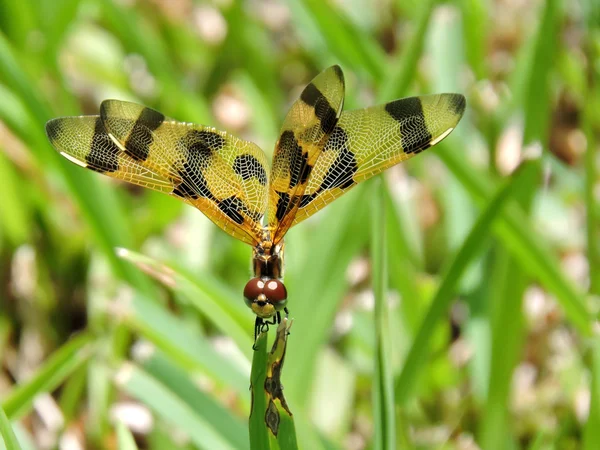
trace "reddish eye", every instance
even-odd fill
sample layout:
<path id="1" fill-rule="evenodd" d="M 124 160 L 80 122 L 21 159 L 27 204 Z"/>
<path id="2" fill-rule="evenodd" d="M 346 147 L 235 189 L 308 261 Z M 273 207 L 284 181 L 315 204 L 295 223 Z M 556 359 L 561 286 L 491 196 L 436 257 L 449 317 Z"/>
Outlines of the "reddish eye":
<path id="1" fill-rule="evenodd" d="M 287 299 L 287 291 L 283 283 L 279 280 L 275 279 L 271 279 L 264 283 L 264 292 L 267 298 L 272 304 L 276 304 L 283 301 Z"/>
<path id="2" fill-rule="evenodd" d="M 263 289 L 265 288 L 265 282 L 259 278 L 253 278 L 248 281 L 244 289 L 244 296 L 246 300 L 254 301 L 259 295 L 263 293 Z"/>

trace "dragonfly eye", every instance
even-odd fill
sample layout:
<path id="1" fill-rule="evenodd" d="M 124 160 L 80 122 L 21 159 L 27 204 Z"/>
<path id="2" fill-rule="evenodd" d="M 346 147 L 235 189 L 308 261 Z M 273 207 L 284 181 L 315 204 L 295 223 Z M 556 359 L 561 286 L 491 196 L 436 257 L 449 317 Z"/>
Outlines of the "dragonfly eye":
<path id="1" fill-rule="evenodd" d="M 277 307 L 282 307 L 286 303 L 287 297 L 287 291 L 284 284 L 279 280 L 275 279 L 271 279 L 264 283 L 264 293 L 267 297 L 268 301 Z M 281 304 L 283 301 L 283 305 Z"/>
<path id="2" fill-rule="evenodd" d="M 272 317 L 275 312 L 283 309 L 287 302 L 287 292 L 285 287 L 281 280 L 255 277 L 248 281 L 244 289 L 244 298 L 246 305 L 252 309 L 255 313 L 261 317 Z"/>
<path id="3" fill-rule="evenodd" d="M 244 297 L 247 303 L 249 302 L 252 303 L 258 298 L 260 294 L 263 294 L 264 286 L 265 288 L 265 283 L 262 279 L 257 277 L 252 279 L 248 281 L 244 289 Z"/>

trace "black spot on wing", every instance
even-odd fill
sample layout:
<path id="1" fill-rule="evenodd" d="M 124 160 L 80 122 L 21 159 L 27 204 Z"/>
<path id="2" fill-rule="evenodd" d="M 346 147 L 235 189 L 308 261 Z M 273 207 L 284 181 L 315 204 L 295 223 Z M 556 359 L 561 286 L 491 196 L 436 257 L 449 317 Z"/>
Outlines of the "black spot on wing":
<path id="1" fill-rule="evenodd" d="M 286 130 L 281 135 L 278 145 L 278 152 L 279 156 L 278 161 L 289 161 L 289 168 L 290 180 L 289 187 L 292 188 L 306 181 L 313 167 L 308 164 L 308 153 L 303 151 L 292 131 Z"/>
<path id="2" fill-rule="evenodd" d="M 206 137 L 203 131 L 192 130 L 181 138 L 179 143 L 183 148 L 183 154 L 187 154 L 187 158 L 183 165 L 182 169 L 177 171 L 182 180 L 180 184 L 174 189 L 173 194 L 181 197 L 195 199 L 201 197 L 216 201 L 202 172 L 202 168 L 208 167 L 209 161 L 213 153 L 211 149 L 206 142 Z"/>
<path id="3" fill-rule="evenodd" d="M 344 77 L 343 72 L 340 66 L 339 65 L 335 65 L 331 67 L 333 68 L 333 70 L 341 84 L 344 85 Z"/>
<path id="4" fill-rule="evenodd" d="M 353 176 L 357 172 L 358 168 L 357 162 L 355 156 L 350 150 L 348 144 L 348 138 L 346 132 L 340 127 L 335 127 L 330 137 L 326 147 L 332 147 L 327 151 L 337 151 L 338 155 L 328 170 L 320 186 L 319 191 L 338 187 L 341 188 L 348 188 L 354 184 Z"/>
<path id="5" fill-rule="evenodd" d="M 46 133 L 48 138 L 53 145 L 57 140 L 62 132 L 62 124 L 64 123 L 63 119 L 54 119 L 47 122 L 45 126 Z"/>
<path id="6" fill-rule="evenodd" d="M 198 138 L 205 142 L 208 147 L 215 151 L 221 150 L 225 146 L 226 142 L 225 138 L 216 132 L 206 130 L 202 130 L 197 132 Z"/>
<path id="7" fill-rule="evenodd" d="M 106 132 L 99 116 L 95 121 L 94 134 L 91 143 L 89 152 L 85 159 L 89 169 L 103 173 L 116 171 L 119 169 L 118 156 L 121 151 L 119 147 L 112 141 Z"/>
<path id="8" fill-rule="evenodd" d="M 385 105 L 385 109 L 388 114 L 399 123 L 402 149 L 406 153 L 417 153 L 430 146 L 432 136 L 427 127 L 420 99 L 416 97 L 412 97 L 390 102 Z"/>
<path id="9" fill-rule="evenodd" d="M 240 212 L 245 210 L 245 206 L 239 198 L 234 195 L 223 200 L 217 202 L 217 205 L 221 211 L 236 223 L 240 225 L 244 222 L 244 218 Z"/>
<path id="10" fill-rule="evenodd" d="M 285 217 L 287 211 L 293 208 L 298 201 L 298 197 L 294 196 L 290 197 L 289 193 L 276 191 L 279 197 L 276 207 L 276 217 L 279 222 Z"/>
<path id="11" fill-rule="evenodd" d="M 310 106 L 314 107 L 324 96 L 320 91 L 313 83 L 309 83 L 302 92 L 300 97 L 302 101 Z"/>
<path id="12" fill-rule="evenodd" d="M 300 175 L 300 182 L 301 184 L 305 183 L 308 179 L 308 177 L 309 177 L 313 167 L 309 164 L 308 163 L 308 154 L 304 154 L 304 159 L 301 172 Z"/>
<path id="13" fill-rule="evenodd" d="M 466 100 L 464 96 L 460 94 L 447 94 L 451 96 L 449 103 L 450 109 L 453 113 L 459 116 L 462 116 L 466 107 Z"/>
<path id="14" fill-rule="evenodd" d="M 177 187 L 173 190 L 172 194 L 184 198 L 196 199 L 200 197 L 206 198 L 214 201 L 215 198 L 209 188 L 206 180 L 200 169 L 194 168 L 187 163 L 185 163 L 183 169 L 178 171 L 178 173 L 182 180 Z"/>
<path id="15" fill-rule="evenodd" d="M 253 155 L 245 154 L 237 156 L 234 160 L 233 167 L 235 172 L 242 177 L 243 181 L 254 177 L 257 178 L 260 184 L 266 185 L 267 177 L 264 167 L 260 163 Z"/>
<path id="16" fill-rule="evenodd" d="M 329 134 L 336 124 L 338 119 L 336 111 L 332 108 L 327 99 L 313 83 L 309 83 L 301 94 L 300 99 L 314 108 L 316 117 L 319 119 L 321 128 L 325 134 Z"/>
<path id="17" fill-rule="evenodd" d="M 312 194 L 305 194 L 301 196 L 299 207 L 302 208 L 306 206 L 311 202 L 318 196 L 321 191 L 320 190 Z"/>
<path id="18" fill-rule="evenodd" d="M 278 221 L 282 220 L 284 216 L 288 206 L 290 197 L 288 193 L 284 192 L 276 191 L 279 197 L 276 207 L 276 217 Z"/>
<path id="19" fill-rule="evenodd" d="M 153 142 L 153 131 L 157 129 L 163 122 L 166 117 L 161 113 L 149 108 L 144 108 L 135 123 L 129 136 L 124 144 L 126 154 L 138 161 L 144 161 L 148 158 L 150 146 Z"/>
<path id="20" fill-rule="evenodd" d="M 187 149 L 188 159 L 200 162 L 203 160 L 207 160 L 213 156 L 213 150 L 217 150 L 217 148 L 211 147 L 209 144 L 211 136 L 217 136 L 222 139 L 221 136 L 216 135 L 213 133 L 208 133 L 204 131 L 196 130 L 191 130 L 180 139 L 180 145 Z"/>

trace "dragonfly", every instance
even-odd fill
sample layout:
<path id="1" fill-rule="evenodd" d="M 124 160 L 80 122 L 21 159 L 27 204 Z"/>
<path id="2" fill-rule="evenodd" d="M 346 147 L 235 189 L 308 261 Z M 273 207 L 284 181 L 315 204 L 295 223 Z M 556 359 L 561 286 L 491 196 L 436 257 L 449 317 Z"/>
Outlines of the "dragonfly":
<path id="1" fill-rule="evenodd" d="M 285 117 L 274 151 L 271 166 L 263 151 L 255 144 L 211 127 L 176 121 L 153 109 L 128 101 L 106 100 L 101 103 L 99 114 L 56 118 L 46 124 L 47 136 L 54 147 L 69 161 L 85 168 L 137 185 L 174 196 L 197 208 L 226 233 L 252 246 L 252 266 L 254 276 L 246 284 L 243 293 L 245 303 L 256 316 L 254 330 L 255 339 L 271 325 L 281 323 L 281 313 L 289 314 L 287 307 L 288 295 L 284 282 L 284 238 L 289 229 L 311 216 L 360 183 L 440 142 L 454 130 L 464 113 L 466 101 L 462 94 L 448 93 L 405 98 L 362 109 L 343 111 L 345 85 L 343 72 L 337 64 L 318 74 L 303 90 Z"/>

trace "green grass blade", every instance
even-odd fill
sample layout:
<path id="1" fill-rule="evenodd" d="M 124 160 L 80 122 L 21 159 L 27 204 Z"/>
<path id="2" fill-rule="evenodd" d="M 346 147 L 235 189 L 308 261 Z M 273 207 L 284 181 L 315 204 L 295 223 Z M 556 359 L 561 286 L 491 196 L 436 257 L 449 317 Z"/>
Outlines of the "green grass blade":
<path id="1" fill-rule="evenodd" d="M 489 303 L 488 310 L 491 329 L 491 349 L 489 360 L 487 398 L 481 428 L 481 443 L 483 448 L 494 450 L 501 450 L 512 443 L 507 412 L 510 408 L 512 380 L 512 375 L 518 360 L 523 350 L 524 321 L 522 304 L 529 279 L 526 273 L 519 266 L 512 255 L 504 248 L 499 248 L 491 254 L 495 256 L 490 275 L 484 275 L 485 279 L 490 279 L 485 289 L 488 290 Z M 536 185 L 540 175 L 539 161 L 528 162 L 527 172 L 518 174 L 521 188 L 517 191 L 513 190 L 513 197 L 526 211 L 530 211 L 536 189 L 528 188 Z"/>
<path id="2" fill-rule="evenodd" d="M 515 205 L 507 205 L 494 230 L 503 243 L 512 253 L 518 262 L 529 274 L 537 280 L 550 292 L 554 294 L 569 318 L 579 331 L 586 335 L 591 334 L 591 326 L 590 317 L 585 305 L 585 301 L 566 277 L 548 246 L 532 228 L 528 219 L 520 208 Z M 442 143 L 438 147 L 437 154 L 449 169 L 458 179 L 476 203 L 482 206 L 491 203 L 491 183 L 478 173 L 455 151 Z"/>
<path id="3" fill-rule="evenodd" d="M 235 301 L 227 291 L 215 281 L 208 280 L 209 277 L 193 279 L 189 276 L 151 258 L 126 249 L 119 249 L 118 253 L 120 257 L 133 263 L 181 295 L 189 304 L 193 306 L 225 334 L 231 337 L 236 343 L 244 354 L 250 359 L 252 342 L 251 331 L 251 320 L 246 307 L 241 302 Z"/>
<path id="4" fill-rule="evenodd" d="M 391 450 L 396 448 L 394 393 L 393 377 L 391 365 L 392 360 L 389 315 L 389 308 L 387 298 L 387 281 L 388 277 L 387 256 L 386 215 L 384 185 L 379 177 L 372 183 L 373 187 L 371 246 L 373 288 L 375 300 L 374 321 L 376 349 L 375 348 L 373 398 L 374 435 L 374 449 L 387 449 Z"/>
<path id="5" fill-rule="evenodd" d="M 31 87 L 37 85 L 22 68 L 13 49 L 0 32 L 0 80 L 4 80 L 18 98 L 20 104 L 26 108 L 20 115 L 25 121 L 18 126 L 12 118 L 7 121 L 17 135 L 25 142 L 29 143 L 33 154 L 40 162 L 58 170 L 84 215 L 98 243 L 110 262 L 115 273 L 152 297 L 153 291 L 147 279 L 140 273 L 121 261 L 114 253 L 114 249 L 118 244 L 130 247 L 132 239 L 123 218 L 127 217 L 109 188 L 98 183 L 98 179 L 65 161 L 52 149 L 44 134 L 44 124 L 53 115 L 40 92 Z M 11 111 L 1 107 L 2 119 L 12 115 Z"/>
<path id="6" fill-rule="evenodd" d="M 484 79 L 487 75 L 486 60 L 486 43 L 488 39 L 487 35 L 490 30 L 491 12 L 489 11 L 491 2 L 476 0 L 462 0 L 458 3 L 461 10 L 463 22 L 464 39 L 467 44 L 465 49 L 467 58 L 470 66 L 473 70 L 478 80 Z"/>
<path id="7" fill-rule="evenodd" d="M 246 427 L 240 418 L 222 405 L 217 397 L 221 391 L 207 392 L 199 388 L 193 381 L 193 377 L 184 369 L 173 364 L 170 360 L 169 355 L 161 352 L 153 352 L 149 356 L 144 354 L 142 363 L 145 371 L 158 382 L 167 387 L 176 397 L 187 405 L 198 417 L 203 419 L 217 434 L 225 438 L 232 448 L 243 450 L 248 448 L 248 443 Z M 248 394 L 248 389 L 246 384 L 243 401 Z"/>
<path id="8" fill-rule="evenodd" d="M 431 331 L 446 311 L 452 300 L 457 286 L 465 270 L 481 249 L 484 242 L 488 237 L 491 227 L 500 214 L 505 203 L 527 178 L 525 174 L 534 166 L 527 165 L 521 169 L 514 178 L 510 180 L 497 193 L 482 212 L 459 250 L 444 272 L 441 282 L 436 292 L 429 309 L 412 344 L 400 375 L 396 382 L 396 402 L 403 405 L 414 395 L 415 386 L 428 354 L 431 335 Z"/>
<path id="9" fill-rule="evenodd" d="M 493 273 L 489 288 L 490 305 L 493 310 L 491 320 L 492 331 L 491 356 L 489 364 L 489 375 L 486 404 L 482 418 L 482 428 L 480 441 L 482 448 L 493 450 L 505 449 L 510 440 L 510 431 L 508 419 L 512 374 L 523 346 L 524 322 L 522 315 L 522 300 L 527 280 L 524 273 L 505 249 L 498 249 Z"/>
<path id="10" fill-rule="evenodd" d="M 30 233 L 31 229 L 30 224 L 28 203 L 21 200 L 19 194 L 22 187 L 22 181 L 20 177 L 3 153 L 4 150 L 0 144 L 0 180 L 2 180 L 2 188 L 4 192 L 2 202 L 0 202 L 0 227 L 13 245 L 17 246 L 22 243 L 30 240 Z"/>
<path id="11" fill-rule="evenodd" d="M 600 448 L 600 340 L 596 338 L 592 345 L 591 379 L 590 398 L 590 402 L 588 418 L 583 430 L 583 444 L 582 448 L 585 450 L 594 450 Z"/>
<path id="12" fill-rule="evenodd" d="M 36 85 L 31 78 L 24 73 L 19 64 L 14 52 L 4 34 L 0 33 L 0 79 L 16 93 L 28 107 L 33 115 L 40 124 L 44 124 L 51 116 L 51 111 L 46 102 L 40 98 L 41 96 L 36 95 L 36 90 L 31 87 Z"/>
<path id="13" fill-rule="evenodd" d="M 28 429 L 20 422 L 13 422 L 12 427 L 14 434 L 15 434 L 20 445 L 21 450 L 38 450 L 38 446 L 34 442 L 34 440 Z"/>
<path id="14" fill-rule="evenodd" d="M 297 408 L 305 408 L 311 396 L 305 395 L 312 390 L 312 380 L 318 353 L 328 338 L 338 305 L 347 289 L 344 273 L 350 261 L 362 247 L 368 243 L 368 210 L 366 198 L 368 193 L 364 186 L 360 186 L 329 206 L 321 215 L 322 220 L 317 231 L 306 237 L 306 241 L 294 241 L 291 235 L 285 248 L 304 249 L 306 257 L 297 263 L 287 260 L 286 284 L 291 295 L 288 304 L 291 316 L 294 320 L 294 335 L 302 336 L 302 339 L 289 339 L 289 353 L 294 356 L 289 359 L 285 376 L 286 392 Z"/>
<path id="15" fill-rule="evenodd" d="M 0 435 L 4 442 L 4 447 L 8 450 L 21 450 L 19 443 L 14 433 L 10 422 L 4 410 L 0 406 Z"/>
<path id="16" fill-rule="evenodd" d="M 267 373 L 267 333 L 261 333 L 255 343 L 256 349 L 253 356 L 251 374 L 251 383 L 250 387 L 251 391 L 252 403 L 251 411 L 249 421 L 249 430 L 250 446 L 251 450 L 269 450 L 271 447 L 269 433 L 268 429 L 265 424 L 265 416 L 267 409 L 267 396 L 264 389 L 264 385 Z"/>
<path id="17" fill-rule="evenodd" d="M 247 375 L 236 365 L 216 351 L 205 339 L 195 333 L 180 319 L 158 304 L 136 296 L 132 301 L 127 311 L 120 313 L 125 323 L 131 328 L 139 333 L 163 351 L 173 363 L 185 370 L 202 373 L 219 384 L 233 389 L 243 398 L 247 395 L 248 389 Z"/>
<path id="18" fill-rule="evenodd" d="M 129 430 L 127 429 L 126 425 L 119 421 L 116 426 L 117 436 L 118 450 L 139 450 L 135 443 L 133 436 Z"/>
<path id="19" fill-rule="evenodd" d="M 511 251 L 520 265 L 547 290 L 555 295 L 572 323 L 584 334 L 589 335 L 591 330 L 589 316 L 584 299 L 567 278 L 561 269 L 556 257 L 551 252 L 546 242 L 533 229 L 523 211 L 515 205 L 507 205 L 494 229 L 504 245 Z M 459 133 L 437 146 L 435 152 L 479 206 L 483 207 L 490 202 L 494 184 L 481 173 L 471 166 L 457 146 L 450 149 L 448 144 L 459 139 L 462 148 L 466 148 L 466 141 L 458 129 Z M 442 22 L 438 26 L 450 29 L 437 31 L 449 38 L 435 41 L 436 45 L 441 47 L 435 51 L 441 58 L 435 66 L 436 89 L 456 89 L 458 73 L 463 62 L 459 50 L 462 46 L 456 29 L 461 21 L 455 20 Z M 542 5 L 544 15 L 543 20 L 547 22 L 538 28 L 538 33 L 548 37 L 546 29 L 552 29 L 555 18 L 555 5 Z M 551 57 L 546 52 L 554 38 L 550 36 L 545 44 L 536 43 L 538 52 L 531 51 L 526 54 L 541 60 L 545 66 Z M 519 88 L 516 97 L 523 102 L 523 108 L 535 108 L 535 98 L 530 96 L 528 101 L 524 100 L 528 94 Z M 535 84 L 534 75 L 527 75 L 526 65 L 519 75 L 524 82 Z M 530 133 L 535 136 L 544 128 L 534 127 Z M 526 112 L 534 117 L 536 112 Z M 544 37 L 536 36 L 538 41 Z M 539 73 L 533 68 L 534 73 Z"/>
<path id="20" fill-rule="evenodd" d="M 181 87 L 182 83 L 174 69 L 175 65 L 171 59 L 169 51 L 165 44 L 165 40 L 157 32 L 155 28 L 149 26 L 134 10 L 111 0 L 102 0 L 101 2 L 106 20 L 111 25 L 114 32 L 122 41 L 130 52 L 140 53 L 147 63 L 150 70 L 161 82 L 162 88 L 166 91 L 162 98 L 170 103 L 165 105 L 165 113 L 176 116 L 181 116 L 182 119 L 204 124 L 211 123 L 212 115 L 208 106 L 200 97 L 189 92 L 185 92 Z"/>
<path id="21" fill-rule="evenodd" d="M 600 101 L 598 101 L 598 95 L 600 95 L 600 87 L 595 87 L 591 89 L 596 95 L 590 95 L 591 99 L 596 98 L 596 101 L 591 100 L 584 105 L 583 126 L 587 142 L 587 146 L 584 165 L 585 169 L 585 179 L 584 198 L 586 206 L 587 255 L 589 267 L 590 281 L 589 293 L 600 296 L 600 216 L 597 211 L 595 206 L 597 202 L 595 196 L 594 190 L 598 179 L 597 158 L 598 141 L 592 125 L 594 117 L 599 117 L 600 109 Z"/>
<path id="22" fill-rule="evenodd" d="M 329 49 L 336 57 L 346 65 L 352 67 L 355 72 L 365 72 L 375 80 L 382 80 L 386 63 L 385 56 L 380 46 L 375 42 L 371 36 L 356 26 L 344 15 L 343 11 L 337 10 L 330 3 L 317 0 L 303 0 L 303 4 L 318 28 L 327 43 Z"/>
<path id="23" fill-rule="evenodd" d="M 198 448 L 209 450 L 230 449 L 231 445 L 226 437 L 218 433 L 211 425 L 209 418 L 199 416 L 192 407 L 174 393 L 165 385 L 142 369 L 130 363 L 126 363 L 120 370 L 116 378 L 117 385 L 123 389 L 130 395 L 136 398 L 151 408 L 157 416 L 172 426 L 186 433 L 190 439 Z"/>
<path id="24" fill-rule="evenodd" d="M 252 407 L 249 421 L 250 443 L 251 449 L 284 449 L 297 450 L 296 434 L 294 420 L 283 394 L 281 380 L 287 347 L 287 339 L 292 322 L 285 317 L 277 328 L 274 343 L 270 352 L 266 353 L 267 339 L 267 333 L 261 333 L 256 343 L 256 348 L 253 360 L 251 377 Z"/>
<path id="25" fill-rule="evenodd" d="M 8 416 L 13 419 L 19 417 L 27 412 L 31 406 L 35 397 L 39 394 L 53 390 L 59 385 L 90 357 L 92 337 L 90 334 L 82 334 L 72 339 L 52 354 L 30 379 L 19 385 L 5 397 L 2 403 L 2 407 Z"/>
<path id="26" fill-rule="evenodd" d="M 419 12 L 414 32 L 409 41 L 403 44 L 403 52 L 394 64 L 389 74 L 383 80 L 377 96 L 379 102 L 388 102 L 396 98 L 405 97 L 415 76 L 424 45 L 428 27 L 433 9 L 440 0 L 425 0 L 419 4 Z"/>
<path id="27" fill-rule="evenodd" d="M 548 0 L 541 5 L 542 11 L 540 22 L 534 38 L 530 40 L 530 44 L 525 46 L 521 56 L 522 70 L 517 71 L 512 84 L 515 100 L 523 109 L 525 117 L 523 142 L 527 144 L 535 140 L 545 141 L 550 117 L 548 113 L 550 106 L 549 83 L 553 68 L 553 61 L 557 54 L 556 49 L 555 37 L 558 31 L 559 0 Z"/>
<path id="28" fill-rule="evenodd" d="M 273 346 L 267 357 L 267 365 L 266 380 L 264 387 L 269 402 L 267 408 L 269 412 L 267 417 L 274 418 L 276 413 L 277 420 L 266 420 L 269 429 L 275 431 L 279 448 L 287 450 L 298 450 L 294 420 L 291 412 L 284 395 L 281 379 L 283 371 L 287 347 L 287 340 L 292 322 L 285 317 L 278 326 Z"/>

